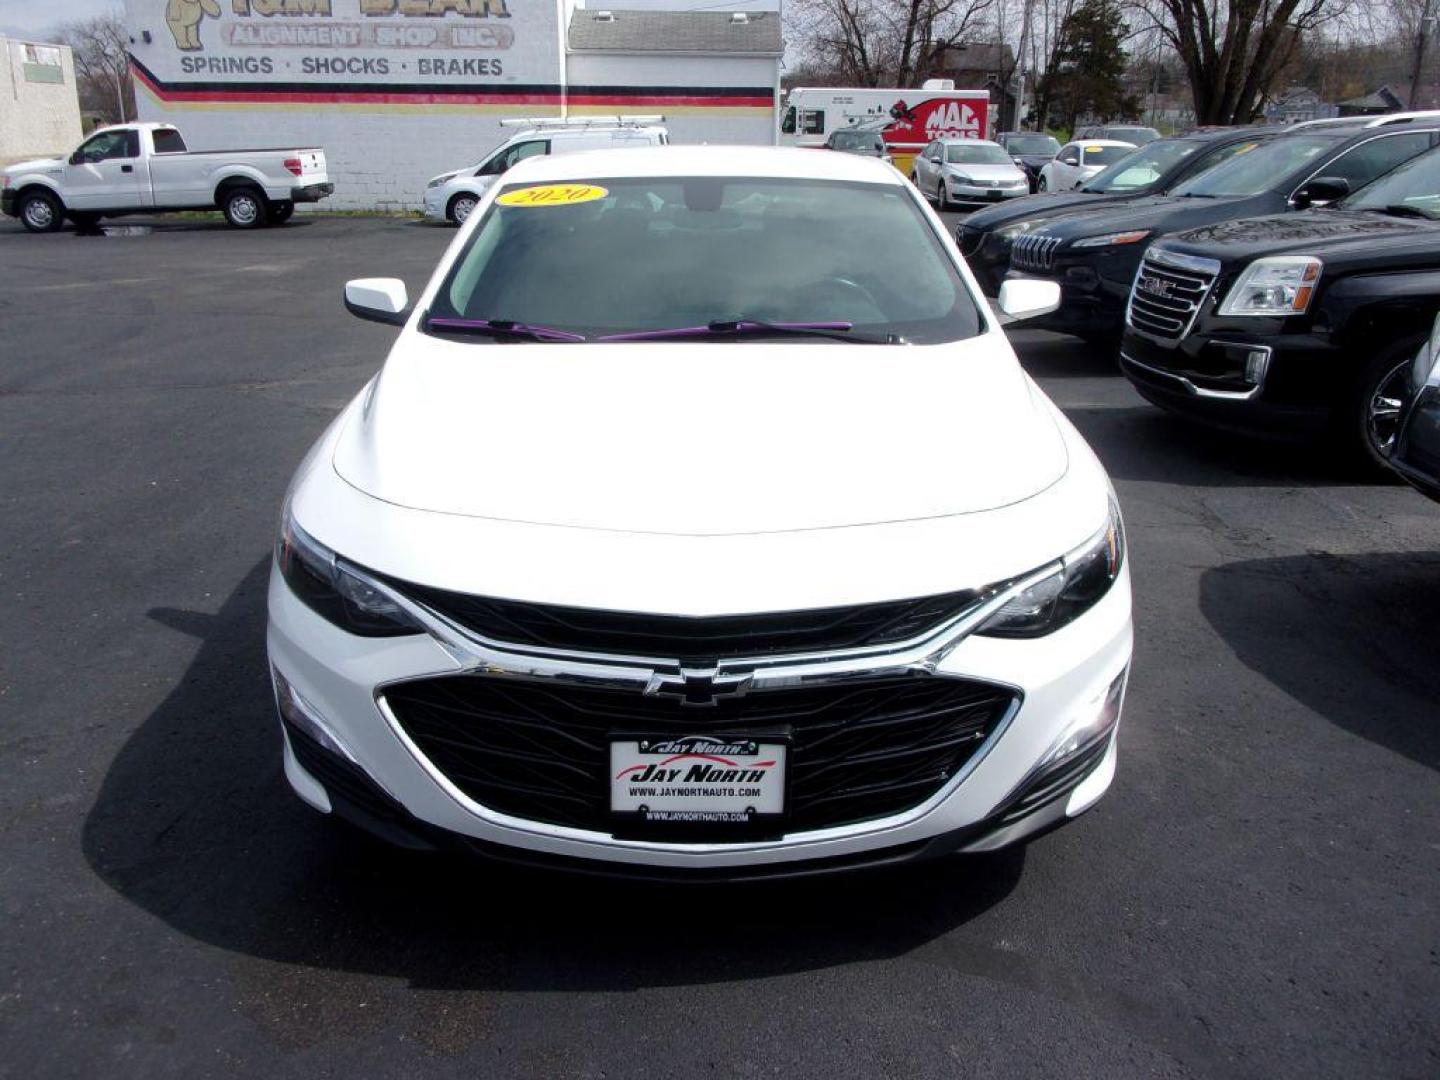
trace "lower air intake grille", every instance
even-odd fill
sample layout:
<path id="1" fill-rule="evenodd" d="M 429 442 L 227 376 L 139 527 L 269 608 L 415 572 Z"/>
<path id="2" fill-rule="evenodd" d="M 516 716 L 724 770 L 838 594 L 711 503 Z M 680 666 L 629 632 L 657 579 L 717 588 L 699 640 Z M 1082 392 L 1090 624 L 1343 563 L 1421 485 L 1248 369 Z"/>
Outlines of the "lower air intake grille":
<path id="1" fill-rule="evenodd" d="M 760 737 L 789 732 L 787 832 L 810 830 L 891 816 L 919 805 L 959 772 L 1006 716 L 1016 698 L 1007 688 L 939 676 L 904 676 L 824 686 L 759 691 L 700 710 L 630 691 L 590 688 L 478 676 L 447 676 L 388 687 L 383 696 L 404 731 L 437 769 L 470 798 L 495 811 L 537 822 L 608 832 L 612 827 L 608 806 L 609 739 L 615 733 Z"/>
<path id="2" fill-rule="evenodd" d="M 708 617 L 690 617 L 555 606 L 457 593 L 390 579 L 391 586 L 482 637 L 515 645 L 619 655 L 657 657 L 693 663 L 732 658 L 846 649 L 894 643 L 912 638 L 951 619 L 976 600 L 978 593 L 967 591 L 877 603 L 795 611 Z"/>

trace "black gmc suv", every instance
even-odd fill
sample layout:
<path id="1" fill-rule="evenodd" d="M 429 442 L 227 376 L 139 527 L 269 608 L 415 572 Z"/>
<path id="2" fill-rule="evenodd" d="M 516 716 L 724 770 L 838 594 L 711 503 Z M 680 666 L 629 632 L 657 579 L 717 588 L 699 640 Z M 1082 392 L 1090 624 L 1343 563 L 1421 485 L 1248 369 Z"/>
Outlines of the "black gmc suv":
<path id="1" fill-rule="evenodd" d="M 1054 219 L 1076 213 L 1113 208 L 1114 204 L 1166 193 L 1169 189 L 1284 131 L 1279 127 L 1243 127 L 1204 132 L 1154 141 L 1101 172 L 1076 191 L 1043 194 L 990 207 L 968 216 L 956 231 L 956 241 L 986 295 L 995 296 L 1010 264 L 1011 248 L 1016 237 L 1045 225 Z M 1033 171 L 1027 161 L 1025 167 L 1033 188 L 1039 165 Z"/>
<path id="2" fill-rule="evenodd" d="M 1394 448 L 1418 352 L 1429 337 L 1440 305 L 1440 149 L 1410 160 L 1356 193 L 1324 209 L 1224 222 L 1172 235 L 1151 246 L 1134 280 L 1121 347 L 1121 369 L 1144 397 L 1168 410 L 1232 430 L 1268 436 L 1328 439 L 1369 466 L 1384 467 Z"/>
<path id="3" fill-rule="evenodd" d="M 1381 127 L 1341 125 L 1280 135 L 1178 185 L 1169 196 L 1132 201 L 1100 212 L 1060 218 L 1015 239 L 1008 276 L 1053 279 L 1062 285 L 1062 304 L 1056 312 L 1030 321 L 1029 326 L 1063 332 L 1112 346 L 1119 338 L 1132 283 L 1146 250 L 1160 236 L 1245 218 L 1298 210 L 1336 200 L 1440 142 L 1440 132 L 1434 120 Z"/>

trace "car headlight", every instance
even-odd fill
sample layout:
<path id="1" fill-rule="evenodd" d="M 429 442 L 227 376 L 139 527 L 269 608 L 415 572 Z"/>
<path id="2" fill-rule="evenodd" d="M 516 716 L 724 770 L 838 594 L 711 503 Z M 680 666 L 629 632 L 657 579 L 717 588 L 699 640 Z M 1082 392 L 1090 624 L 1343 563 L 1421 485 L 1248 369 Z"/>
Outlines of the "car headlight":
<path id="1" fill-rule="evenodd" d="M 1107 592 L 1120 573 L 1125 553 L 1123 522 L 1118 505 L 1111 497 L 1108 518 L 1103 528 L 1089 540 L 1059 560 L 1052 573 L 1028 587 L 1004 605 L 974 632 L 985 636 L 1029 638 L 1048 634 L 1072 621 L 1099 601 Z"/>
<path id="2" fill-rule="evenodd" d="M 1426 343 L 1421 346 L 1412 365 L 1411 378 L 1411 393 L 1417 393 L 1426 386 L 1440 388 L 1440 316 L 1437 316 L 1432 328 L 1432 333 Z"/>
<path id="3" fill-rule="evenodd" d="M 455 173 L 438 176 L 430 180 L 427 184 L 427 189 L 438 187 L 451 180 L 459 174 Z"/>
<path id="4" fill-rule="evenodd" d="M 1298 314 L 1307 310 L 1324 266 L 1319 258 L 1304 256 L 1277 256 L 1257 259 L 1243 271 L 1220 305 L 1217 313 L 1223 316 L 1265 316 Z"/>
<path id="5" fill-rule="evenodd" d="M 1150 230 L 1132 230 L 1107 234 L 1086 238 L 1073 242 L 1071 246 L 1075 248 L 1093 248 L 1134 244 L 1143 240 L 1150 236 Z"/>
<path id="6" fill-rule="evenodd" d="M 295 523 L 287 508 L 276 548 L 276 558 L 282 577 L 300 600 L 317 613 L 342 629 L 362 637 L 384 637 L 423 633 L 423 629 L 396 603 L 352 569 L 333 551 L 318 542 Z"/>
<path id="7" fill-rule="evenodd" d="M 1023 167 L 1025 163 L 1023 158 L 1019 156 L 1013 156 L 1012 161 L 1018 166 Z"/>
<path id="8" fill-rule="evenodd" d="M 965 185 L 973 185 L 974 181 L 967 175 L 962 173 L 952 172 L 948 174 L 948 179 L 952 182 Z"/>

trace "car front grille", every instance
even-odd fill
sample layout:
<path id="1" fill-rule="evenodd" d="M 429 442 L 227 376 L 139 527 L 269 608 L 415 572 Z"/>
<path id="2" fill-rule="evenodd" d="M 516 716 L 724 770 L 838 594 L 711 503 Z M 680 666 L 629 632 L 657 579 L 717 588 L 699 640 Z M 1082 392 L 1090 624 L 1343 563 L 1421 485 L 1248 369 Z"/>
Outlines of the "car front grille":
<path id="1" fill-rule="evenodd" d="M 961 771 L 1005 719 L 1018 698 L 1011 689 L 970 680 L 917 674 L 756 691 L 700 709 L 638 691 L 476 675 L 443 676 L 390 685 L 382 697 L 405 733 L 438 771 L 472 800 L 495 811 L 534 822 L 608 832 L 616 828 L 609 811 L 609 741 L 621 734 L 789 737 L 787 815 L 781 830 L 794 833 L 888 817 L 919 806 Z M 754 838 L 745 824 L 734 827 L 734 838 Z"/>
<path id="2" fill-rule="evenodd" d="M 1132 287 L 1126 320 L 1131 327 L 1156 337 L 1173 340 L 1184 337 L 1190 330 L 1219 273 L 1219 262 L 1152 250 L 1143 260 Z"/>
<path id="3" fill-rule="evenodd" d="M 1022 234 L 1015 239 L 1011 251 L 1011 264 L 1015 269 L 1034 271 L 1047 271 L 1053 269 L 1055 262 L 1055 254 L 1061 243 L 1060 238 L 1041 234 Z"/>
<path id="4" fill-rule="evenodd" d="M 841 650 L 890 644 L 914 638 L 949 621 L 977 600 L 977 592 L 964 591 L 886 602 L 784 612 L 704 617 L 690 617 L 555 606 L 452 592 L 386 578 L 394 588 L 473 633 L 493 641 L 545 649 L 666 658 L 694 664 L 730 658 Z"/>

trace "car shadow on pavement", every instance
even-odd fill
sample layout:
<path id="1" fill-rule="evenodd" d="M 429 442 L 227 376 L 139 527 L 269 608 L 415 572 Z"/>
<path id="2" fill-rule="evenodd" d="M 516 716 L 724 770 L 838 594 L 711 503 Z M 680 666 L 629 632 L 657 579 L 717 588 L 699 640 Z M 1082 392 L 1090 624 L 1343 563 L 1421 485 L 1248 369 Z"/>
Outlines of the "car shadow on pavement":
<path id="1" fill-rule="evenodd" d="M 267 677 L 264 644 L 267 558 L 249 571 L 216 614 L 153 609 L 149 616 L 201 641 L 193 661 L 169 695 L 128 739 L 109 768 L 82 830 L 83 853 L 95 873 L 123 897 L 186 935 L 226 950 L 296 965 L 402 977 L 421 987 L 518 990 L 610 989 L 704 983 L 779 974 L 903 954 L 956 928 L 1001 901 L 1018 884 L 1025 859 L 1023 848 L 867 874 L 736 886 L 655 885 L 517 869 L 450 855 L 425 855 L 394 850 L 313 813 L 290 792 L 281 773 L 279 734 Z"/>
<path id="2" fill-rule="evenodd" d="M 1440 670 L 1440 636 L 1435 633 L 1435 613 L 1440 610 L 1440 555 L 1440 551 L 1354 555 L 1312 554 L 1234 562 L 1204 572 L 1200 585 L 1200 610 L 1240 661 L 1334 725 L 1433 769 L 1440 769 L 1440 716 L 1435 703 L 1435 673 Z"/>
<path id="3" fill-rule="evenodd" d="M 1112 480 L 1155 481 L 1181 486 L 1212 487 L 1281 486 L 1317 487 L 1362 484 L 1399 484 L 1399 480 L 1362 473 L 1336 454 L 1311 445 L 1266 441 L 1204 427 L 1144 403 L 1133 405 L 1095 406 L 1066 406 L 1065 414 L 1099 456 Z"/>
<path id="4" fill-rule="evenodd" d="M 1025 333 L 1023 321 L 1007 327 L 1015 352 L 1025 370 L 1034 379 L 1058 379 L 1109 376 L 1123 379 L 1115 346 L 1087 343 L 1067 335 Z"/>

